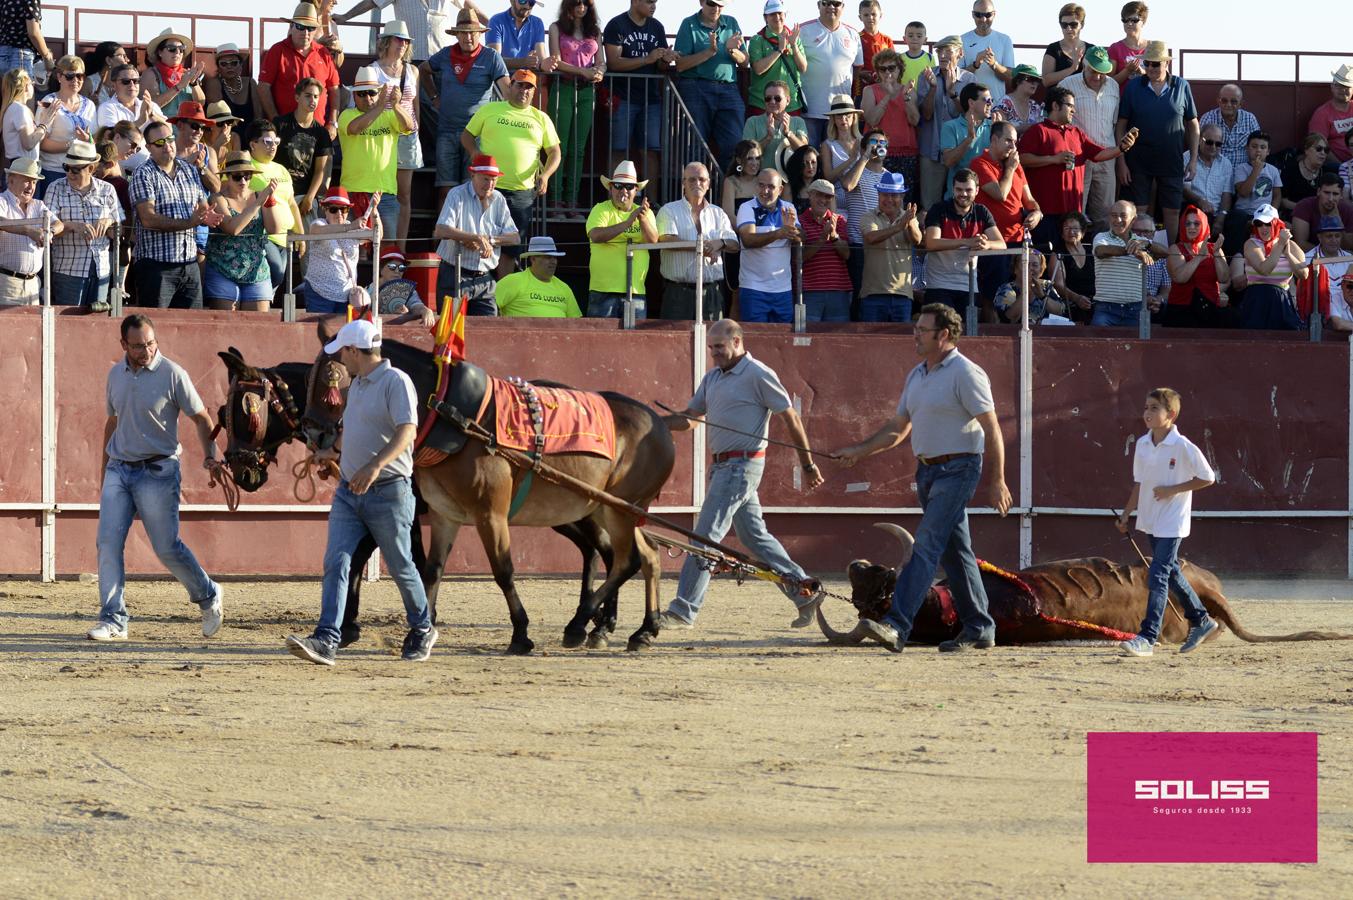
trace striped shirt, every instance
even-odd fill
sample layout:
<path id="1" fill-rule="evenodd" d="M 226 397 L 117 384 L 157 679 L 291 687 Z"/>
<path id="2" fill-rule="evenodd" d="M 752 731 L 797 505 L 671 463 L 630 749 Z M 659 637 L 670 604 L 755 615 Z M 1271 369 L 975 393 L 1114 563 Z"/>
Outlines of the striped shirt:
<path id="1" fill-rule="evenodd" d="M 1248 162 L 1246 148 L 1250 134 L 1260 129 L 1259 122 L 1253 114 L 1243 109 L 1238 110 L 1235 125 L 1228 128 L 1218 107 L 1203 114 L 1199 123 L 1200 129 L 1210 125 L 1216 125 L 1223 131 L 1223 143 L 1218 152 L 1230 161 L 1233 166 Z"/>
<path id="2" fill-rule="evenodd" d="M 92 263 L 98 278 L 108 277 L 110 264 L 108 249 L 111 244 L 107 235 L 89 240 L 70 226 L 79 223 L 90 223 L 105 219 L 115 222 L 123 222 L 123 212 L 112 184 L 93 178 L 88 188 L 82 193 L 73 188 L 66 179 L 62 178 L 53 182 L 46 192 L 45 200 L 52 212 L 65 226 L 65 230 L 52 242 L 52 271 L 69 276 L 84 277 L 89 275 Z"/>
<path id="3" fill-rule="evenodd" d="M 1095 276 L 1095 302 L 1118 304 L 1140 303 L 1143 299 L 1142 280 L 1142 263 L 1138 258 L 1131 256 L 1096 257 L 1094 262 Z M 1126 248 L 1127 242 L 1107 230 L 1095 236 L 1093 244 L 1094 249 L 1102 246 Z"/>
<path id="4" fill-rule="evenodd" d="M 138 212 L 135 216 L 135 248 L 137 257 L 165 263 L 187 263 L 196 261 L 197 245 L 194 228 L 190 227 L 179 230 L 163 231 L 146 227 L 139 214 L 140 203 L 152 201 L 156 215 L 181 220 L 190 219 L 197 205 L 207 200 L 197 169 L 177 159 L 173 162 L 171 172 L 167 173 L 156 164 L 148 163 L 139 167 L 130 179 L 129 188 L 132 205 Z"/>
<path id="5" fill-rule="evenodd" d="M 1077 73 L 1063 80 L 1061 85 L 1071 91 L 1076 101 L 1076 106 L 1073 123 L 1088 135 L 1093 142 L 1107 147 L 1116 145 L 1115 127 L 1118 113 L 1120 91 L 1119 86 L 1113 78 L 1107 78 L 1097 93 L 1084 83 L 1084 73 Z"/>
<path id="6" fill-rule="evenodd" d="M 886 170 L 873 171 L 867 164 L 862 171 L 856 188 L 846 193 L 848 234 L 849 243 L 853 245 L 862 245 L 861 225 L 865 216 L 878 208 L 878 197 L 877 186 Z"/>
<path id="7" fill-rule="evenodd" d="M 1285 252 L 1277 258 L 1274 268 L 1270 274 L 1265 275 L 1253 268 L 1246 256 L 1244 268 L 1247 285 L 1273 285 L 1282 288 L 1286 288 L 1293 274 L 1293 266 L 1288 256 Z M 1263 250 L 1262 245 L 1254 238 L 1250 238 L 1246 243 L 1246 247 L 1253 245 Z"/>

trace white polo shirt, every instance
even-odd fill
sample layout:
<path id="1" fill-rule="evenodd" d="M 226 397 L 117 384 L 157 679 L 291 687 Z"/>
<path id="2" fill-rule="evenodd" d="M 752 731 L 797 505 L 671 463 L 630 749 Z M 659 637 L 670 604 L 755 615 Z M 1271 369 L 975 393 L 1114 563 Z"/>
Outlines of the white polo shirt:
<path id="1" fill-rule="evenodd" d="M 1198 478 L 1216 481 L 1216 475 L 1200 449 L 1173 427 L 1159 445 L 1153 444 L 1150 431 L 1137 441 L 1133 467 L 1133 479 L 1139 486 L 1136 529 L 1158 538 L 1186 538 L 1190 535 L 1192 491 L 1180 493 L 1164 501 L 1155 500 L 1153 489 L 1158 486 L 1173 486 Z"/>
<path id="2" fill-rule="evenodd" d="M 807 118 L 827 119 L 831 94 L 850 94 L 855 66 L 863 66 L 863 49 L 858 30 L 841 22 L 835 30 L 829 29 L 817 19 L 800 25 L 800 38 L 809 64 L 802 76 L 801 93 Z"/>

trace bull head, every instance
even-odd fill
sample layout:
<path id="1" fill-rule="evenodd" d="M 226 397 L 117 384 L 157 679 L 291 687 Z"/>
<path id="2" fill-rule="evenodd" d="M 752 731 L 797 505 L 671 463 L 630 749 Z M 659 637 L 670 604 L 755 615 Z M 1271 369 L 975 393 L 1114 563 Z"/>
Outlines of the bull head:
<path id="1" fill-rule="evenodd" d="M 896 582 L 912 554 L 915 539 L 907 530 L 893 523 L 877 522 L 874 526 L 894 536 L 902 546 L 901 559 L 893 570 L 864 559 L 858 559 L 851 562 L 846 573 L 852 589 L 851 601 L 858 611 L 860 619 L 880 620 L 890 607 Z M 849 632 L 840 632 L 830 627 L 819 605 L 816 621 L 831 645 L 857 645 L 868 636 L 860 622 Z"/>

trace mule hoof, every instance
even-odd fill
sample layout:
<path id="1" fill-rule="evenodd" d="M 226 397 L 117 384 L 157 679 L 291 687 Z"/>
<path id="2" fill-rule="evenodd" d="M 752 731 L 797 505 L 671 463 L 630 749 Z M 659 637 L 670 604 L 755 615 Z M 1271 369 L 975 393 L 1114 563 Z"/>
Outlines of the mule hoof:
<path id="1" fill-rule="evenodd" d="M 605 649 L 611 645 L 607 634 L 604 630 L 598 629 L 588 634 L 586 640 L 586 644 L 587 648 L 592 650 Z"/>
<path id="2" fill-rule="evenodd" d="M 565 629 L 562 642 L 562 646 L 567 649 L 576 649 L 582 646 L 588 637 L 585 631 L 573 631 Z"/>
<path id="3" fill-rule="evenodd" d="M 534 644 L 530 639 L 513 640 L 509 645 L 506 651 L 507 655 L 528 655 L 534 650 Z"/>
<path id="4" fill-rule="evenodd" d="M 638 651 L 651 646 L 656 638 L 656 634 L 646 628 L 642 628 L 629 637 L 627 644 L 627 651 Z"/>

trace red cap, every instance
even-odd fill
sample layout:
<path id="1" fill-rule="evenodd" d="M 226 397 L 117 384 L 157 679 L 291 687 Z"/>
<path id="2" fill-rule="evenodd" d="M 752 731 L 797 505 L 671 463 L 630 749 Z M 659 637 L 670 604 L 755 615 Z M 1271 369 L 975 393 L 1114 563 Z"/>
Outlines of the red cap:
<path id="1" fill-rule="evenodd" d="M 340 186 L 332 186 L 321 201 L 321 205 L 341 206 L 350 208 L 352 204 L 346 189 Z"/>
<path id="2" fill-rule="evenodd" d="M 469 168 L 470 173 L 484 174 L 499 177 L 503 174 L 496 164 L 495 158 L 489 155 L 479 154 L 474 157 Z"/>

